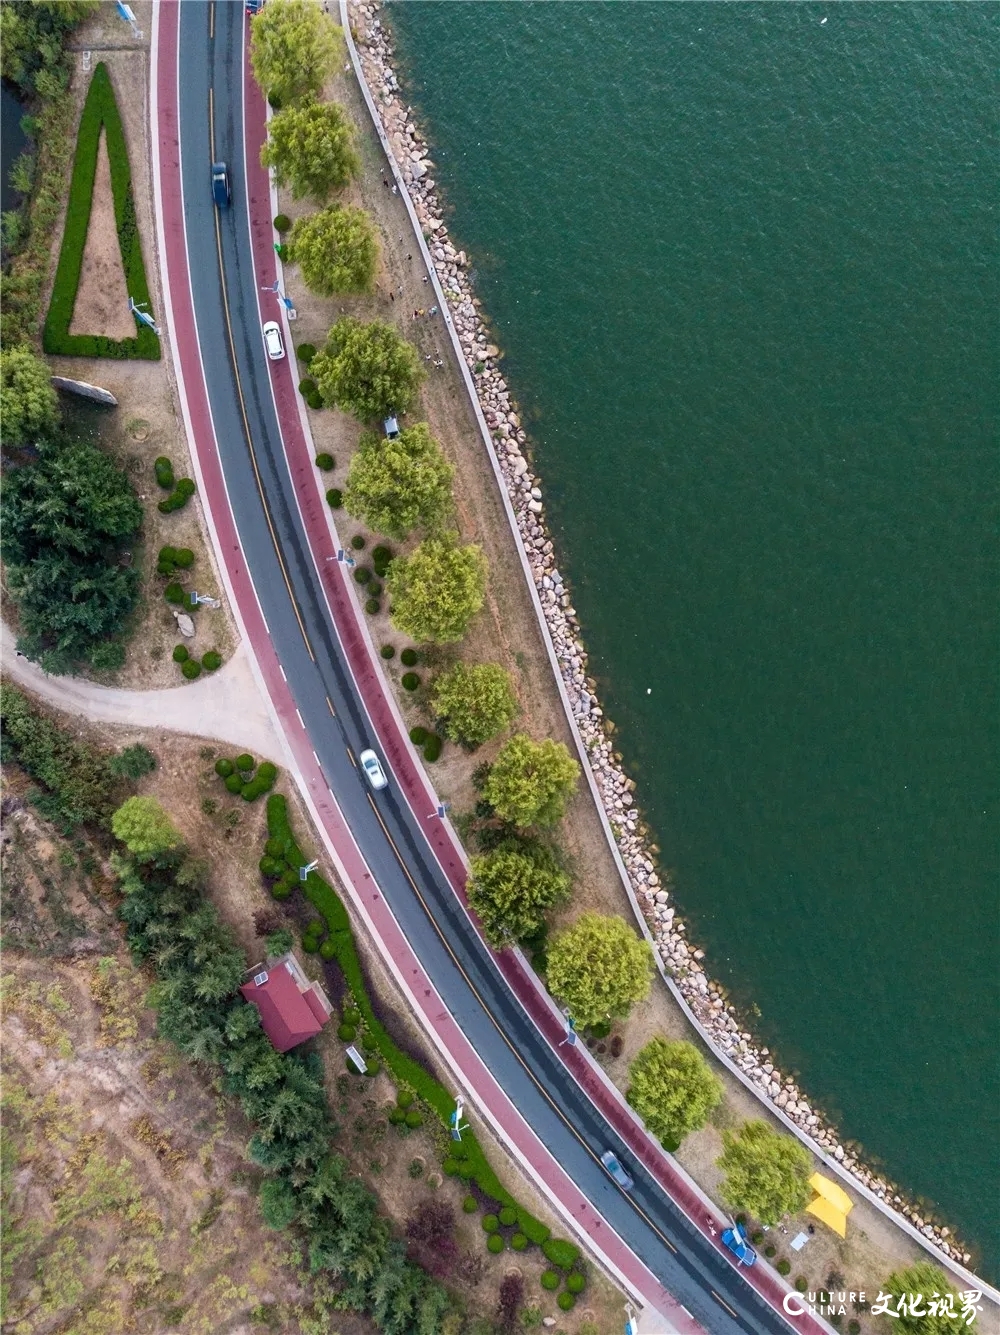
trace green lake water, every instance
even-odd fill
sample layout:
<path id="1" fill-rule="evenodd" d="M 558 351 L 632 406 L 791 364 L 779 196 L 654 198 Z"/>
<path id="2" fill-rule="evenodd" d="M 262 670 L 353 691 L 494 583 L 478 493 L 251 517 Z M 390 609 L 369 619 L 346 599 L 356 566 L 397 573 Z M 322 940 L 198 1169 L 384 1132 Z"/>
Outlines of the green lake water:
<path id="1" fill-rule="evenodd" d="M 1000 1280 L 998 1132 L 997 549 L 998 258 L 997 5 L 457 3 L 395 3 L 389 10 L 415 109 L 429 132 L 454 240 L 468 249 L 534 443 L 562 572 L 568 574 L 605 706 L 676 885 L 675 899 L 710 968 L 743 1006 L 760 1008 L 755 1031 L 850 1139 L 975 1243 L 982 1273 Z"/>

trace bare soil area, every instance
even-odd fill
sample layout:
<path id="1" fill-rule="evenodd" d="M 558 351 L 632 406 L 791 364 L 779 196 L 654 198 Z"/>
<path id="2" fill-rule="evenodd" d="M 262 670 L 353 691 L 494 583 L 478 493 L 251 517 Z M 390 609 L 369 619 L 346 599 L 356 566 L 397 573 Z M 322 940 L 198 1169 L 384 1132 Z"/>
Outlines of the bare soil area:
<path id="1" fill-rule="evenodd" d="M 115 221 L 114 203 L 106 131 L 101 129 L 91 210 L 78 289 L 69 331 L 71 335 L 84 334 L 105 336 L 117 340 L 135 337 L 136 320 L 129 309 L 129 294 L 122 262 Z"/>

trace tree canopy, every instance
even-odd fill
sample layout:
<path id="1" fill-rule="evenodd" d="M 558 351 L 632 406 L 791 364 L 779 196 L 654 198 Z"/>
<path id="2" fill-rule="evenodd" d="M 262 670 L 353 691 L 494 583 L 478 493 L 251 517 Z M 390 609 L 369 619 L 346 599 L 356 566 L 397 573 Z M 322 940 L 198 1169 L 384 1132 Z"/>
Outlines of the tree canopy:
<path id="1" fill-rule="evenodd" d="M 482 794 L 503 820 L 523 828 L 552 825 L 562 817 L 567 800 L 574 790 L 580 770 L 565 745 L 548 738 L 539 743 L 519 732 L 505 744 L 490 769 Z"/>
<path id="2" fill-rule="evenodd" d="M 891 1274 L 879 1290 L 890 1294 L 896 1301 L 889 1306 L 895 1317 L 890 1324 L 903 1335 L 955 1335 L 956 1330 L 966 1329 L 964 1323 L 955 1320 L 961 1311 L 961 1302 L 942 1271 L 930 1261 L 918 1261 L 911 1266 Z M 949 1315 L 939 1309 L 949 1305 L 954 1315 Z M 899 1301 L 905 1294 L 907 1300 L 901 1311 Z"/>
<path id="3" fill-rule="evenodd" d="M 50 372 L 47 364 L 25 346 L 0 349 L 0 430 L 5 448 L 17 449 L 37 442 L 51 433 L 59 421 L 58 397 L 50 382 Z"/>
<path id="4" fill-rule="evenodd" d="M 546 972 L 549 991 L 568 1006 L 579 1025 L 598 1024 L 614 1017 L 625 1018 L 634 1003 L 644 998 L 649 992 L 653 964 L 649 947 L 621 917 L 588 912 L 581 915 L 572 926 L 558 935 L 549 946 Z"/>
<path id="5" fill-rule="evenodd" d="M 284 106 L 311 95 L 318 95 L 337 64 L 342 48 L 340 30 L 315 0 L 272 0 L 256 15 L 250 27 L 250 60 L 254 78 L 265 94 Z"/>
<path id="6" fill-rule="evenodd" d="M 390 325 L 381 321 L 363 322 L 345 315 L 331 327 L 325 347 L 312 359 L 309 369 L 325 402 L 337 406 L 362 421 L 369 421 L 408 411 L 425 376 L 415 348 Z"/>
<path id="7" fill-rule="evenodd" d="M 467 891 L 470 905 L 480 918 L 486 938 L 497 949 L 535 936 L 543 925 L 545 913 L 569 894 L 570 876 L 560 866 L 552 851 L 532 840 L 506 839 L 490 852 L 472 859 Z"/>
<path id="8" fill-rule="evenodd" d="M 360 161 L 353 145 L 352 129 L 343 109 L 336 103 L 307 102 L 302 105 L 289 107 L 276 113 L 269 122 L 268 139 L 261 151 L 261 164 L 274 169 L 278 184 L 289 187 L 294 198 L 309 197 L 323 203 L 332 191 L 343 186 L 359 169 Z"/>
<path id="9" fill-rule="evenodd" d="M 808 1151 L 793 1137 L 775 1131 L 763 1120 L 755 1119 L 744 1123 L 737 1133 L 723 1132 L 724 1152 L 716 1162 L 725 1174 L 720 1190 L 724 1198 L 734 1209 L 745 1211 L 767 1226 L 776 1225 L 784 1214 L 798 1212 L 808 1203 L 811 1193 L 808 1180 L 811 1170 L 811 1161 Z"/>
<path id="10" fill-rule="evenodd" d="M 69 73 L 68 61 L 64 57 L 63 43 L 70 31 L 99 7 L 99 0 L 5 0 L 0 6 L 0 74 L 27 92 L 36 92 L 41 98 L 55 97 L 67 87 Z"/>
<path id="11" fill-rule="evenodd" d="M 454 470 L 423 422 L 402 430 L 395 439 L 382 438 L 375 432 L 364 433 L 351 463 L 344 493 L 346 511 L 377 533 L 402 540 L 415 528 L 430 532 L 438 531 L 453 513 L 451 486 Z"/>
<path id="12" fill-rule="evenodd" d="M 638 1113 L 651 1133 L 663 1141 L 676 1146 L 687 1134 L 704 1126 L 711 1111 L 721 1100 L 722 1087 L 700 1052 L 688 1041 L 671 1041 L 657 1035 L 638 1052 L 629 1069 L 630 1083 L 627 1093 L 627 1101 Z"/>
<path id="13" fill-rule="evenodd" d="M 465 634 L 472 619 L 481 608 L 485 594 L 487 563 L 479 547 L 475 545 L 460 546 L 451 540 L 442 538 L 427 538 L 406 558 L 400 557 L 392 560 L 386 580 L 391 599 L 391 620 L 395 627 L 419 642 L 449 643 L 460 640 Z"/>
<path id="14" fill-rule="evenodd" d="M 454 667 L 438 676 L 433 685 L 431 705 L 438 718 L 444 720 L 444 731 L 451 740 L 474 746 L 482 743 L 497 735 L 510 725 L 519 708 L 509 673 L 499 664 L 468 665 L 459 661 Z"/>
<path id="15" fill-rule="evenodd" d="M 138 598 L 140 578 L 138 568 L 120 565 L 118 549 L 137 534 L 142 522 L 143 510 L 125 473 L 106 455 L 88 442 L 47 444 L 36 461 L 6 471 L 2 544 L 10 591 L 18 603 L 22 633 L 21 648 L 51 672 L 68 672 L 79 660 L 92 657 L 110 638 L 117 636 Z"/>
<path id="16" fill-rule="evenodd" d="M 299 266 L 306 286 L 319 295 L 329 297 L 342 293 L 370 292 L 378 260 L 379 248 L 375 230 L 368 216 L 363 210 L 349 206 L 334 205 L 298 219 L 294 223 L 287 243 L 290 261 Z"/>
<path id="17" fill-rule="evenodd" d="M 134 796 L 129 798 L 114 812 L 111 822 L 113 833 L 139 861 L 154 860 L 162 854 L 177 849 L 181 844 L 181 838 L 167 814 L 156 799 L 150 796 Z"/>

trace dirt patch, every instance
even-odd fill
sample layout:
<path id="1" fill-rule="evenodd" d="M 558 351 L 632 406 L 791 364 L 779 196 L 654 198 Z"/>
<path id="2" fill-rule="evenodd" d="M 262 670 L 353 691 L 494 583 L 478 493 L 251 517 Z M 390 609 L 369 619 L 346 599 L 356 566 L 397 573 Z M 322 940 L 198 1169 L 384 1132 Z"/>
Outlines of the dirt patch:
<path id="1" fill-rule="evenodd" d="M 106 130 L 101 127 L 92 203 L 78 289 L 69 331 L 71 335 L 86 334 L 105 336 L 115 340 L 134 338 L 136 330 L 135 319 L 129 309 L 129 294 L 121 257 L 116 225 Z"/>

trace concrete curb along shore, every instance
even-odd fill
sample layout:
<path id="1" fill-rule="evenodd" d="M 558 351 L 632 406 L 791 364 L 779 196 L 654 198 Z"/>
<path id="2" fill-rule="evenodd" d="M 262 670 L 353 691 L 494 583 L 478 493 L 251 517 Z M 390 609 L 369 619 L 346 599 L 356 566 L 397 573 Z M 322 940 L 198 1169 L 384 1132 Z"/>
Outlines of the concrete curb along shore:
<path id="1" fill-rule="evenodd" d="M 936 1262 L 951 1270 L 957 1278 L 1000 1305 L 1000 1293 L 970 1270 L 879 1195 L 797 1124 L 726 1052 L 693 1009 L 680 987 L 664 966 L 659 947 L 640 904 L 616 839 L 568 691 L 547 619 L 490 428 L 431 253 L 404 174 L 377 109 L 352 32 L 348 0 L 339 0 L 341 21 L 352 64 L 371 119 L 403 201 L 454 350 L 502 500 L 562 704 L 592 796 L 624 888 L 642 934 L 650 944 L 659 975 L 700 1037 L 736 1079 L 831 1171 L 919 1244 Z M 533 497 L 533 516 L 541 524 L 543 511 L 537 498 Z M 690 966 L 696 975 L 705 978 L 704 970 L 695 963 Z M 395 75 L 388 86 L 398 91 Z M 891 1183 L 885 1182 L 886 1194 L 891 1191 Z"/>

